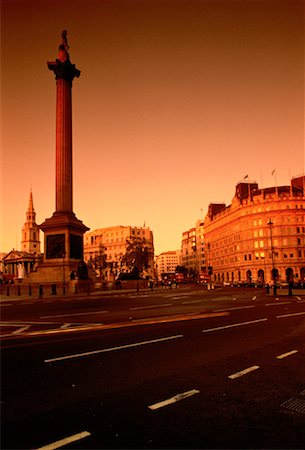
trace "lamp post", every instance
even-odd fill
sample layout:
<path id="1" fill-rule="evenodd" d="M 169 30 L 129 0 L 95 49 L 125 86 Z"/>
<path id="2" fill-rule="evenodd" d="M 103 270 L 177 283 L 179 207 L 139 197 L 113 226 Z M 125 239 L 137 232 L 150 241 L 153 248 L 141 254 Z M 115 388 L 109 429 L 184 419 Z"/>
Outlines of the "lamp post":
<path id="1" fill-rule="evenodd" d="M 66 293 L 65 278 L 65 260 L 66 252 L 63 252 L 62 256 L 63 258 L 63 295 L 67 294 Z"/>
<path id="2" fill-rule="evenodd" d="M 272 229 L 273 223 L 271 219 L 270 218 L 268 224 L 270 231 L 271 249 L 272 267 L 272 271 L 273 285 L 274 295 L 278 294 L 277 293 L 276 282 L 276 278 L 274 262 L 274 258 L 273 243 Z"/>
<path id="3" fill-rule="evenodd" d="M 209 277 L 210 277 L 210 248 L 210 243 L 207 243 L 208 257 L 208 262 L 207 260 L 208 266 L 208 268 L 207 273 Z M 211 278 L 210 278 L 209 279 L 207 285 L 207 290 L 210 290 L 211 288 Z"/>

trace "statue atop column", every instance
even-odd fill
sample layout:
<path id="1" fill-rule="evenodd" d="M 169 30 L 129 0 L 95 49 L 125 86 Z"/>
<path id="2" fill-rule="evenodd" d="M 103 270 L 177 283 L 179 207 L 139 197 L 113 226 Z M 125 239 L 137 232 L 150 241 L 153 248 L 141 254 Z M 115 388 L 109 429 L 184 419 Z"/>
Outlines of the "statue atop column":
<path id="1" fill-rule="evenodd" d="M 63 30 L 61 36 L 62 40 L 58 48 L 58 53 L 56 61 L 48 62 L 48 68 L 54 72 L 56 80 L 60 79 L 60 78 L 64 79 L 72 84 L 73 79 L 80 76 L 80 72 L 75 66 L 75 65 L 70 62 L 69 47 L 67 39 L 67 30 Z"/>
<path id="2" fill-rule="evenodd" d="M 62 33 L 62 41 L 60 45 L 59 46 L 58 58 L 57 59 L 62 62 L 64 62 L 70 59 L 69 53 L 68 52 L 69 46 L 67 40 L 67 30 L 63 30 Z"/>

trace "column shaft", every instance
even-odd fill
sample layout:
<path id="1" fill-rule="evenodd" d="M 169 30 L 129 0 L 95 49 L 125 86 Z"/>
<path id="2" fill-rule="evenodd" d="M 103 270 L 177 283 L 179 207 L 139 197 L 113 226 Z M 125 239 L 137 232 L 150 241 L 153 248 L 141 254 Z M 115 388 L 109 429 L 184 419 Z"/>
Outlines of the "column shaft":
<path id="1" fill-rule="evenodd" d="M 72 183 L 72 113 L 71 90 L 71 82 L 60 77 L 57 81 L 57 94 L 56 117 L 56 212 L 73 212 Z"/>

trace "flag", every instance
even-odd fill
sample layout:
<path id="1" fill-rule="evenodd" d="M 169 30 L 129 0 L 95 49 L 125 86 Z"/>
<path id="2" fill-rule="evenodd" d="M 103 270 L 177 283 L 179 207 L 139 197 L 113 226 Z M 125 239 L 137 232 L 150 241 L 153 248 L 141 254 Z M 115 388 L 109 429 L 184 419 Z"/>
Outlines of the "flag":
<path id="1" fill-rule="evenodd" d="M 248 178 L 248 173 L 245 177 L 244 175 L 244 179 L 243 177 L 244 180 Z"/>
<path id="2" fill-rule="evenodd" d="M 274 175 L 275 171 L 275 169 L 274 169 L 271 174 L 272 175 Z"/>

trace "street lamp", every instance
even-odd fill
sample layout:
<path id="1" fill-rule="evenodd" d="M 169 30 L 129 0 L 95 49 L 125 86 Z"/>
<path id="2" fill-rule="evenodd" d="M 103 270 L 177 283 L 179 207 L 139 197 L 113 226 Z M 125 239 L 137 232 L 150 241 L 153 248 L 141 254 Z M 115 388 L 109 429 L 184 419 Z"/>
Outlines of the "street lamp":
<path id="1" fill-rule="evenodd" d="M 66 252 L 64 252 L 62 253 L 63 261 L 63 295 L 67 294 L 66 293 L 65 278 L 65 260 Z"/>
<path id="2" fill-rule="evenodd" d="M 268 224 L 270 231 L 271 249 L 272 267 L 272 271 L 273 285 L 274 295 L 278 294 L 277 293 L 276 282 L 276 276 L 274 263 L 274 259 L 273 242 L 272 229 L 273 223 L 271 219 L 270 218 Z"/>

